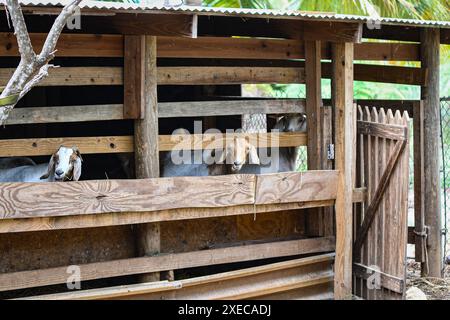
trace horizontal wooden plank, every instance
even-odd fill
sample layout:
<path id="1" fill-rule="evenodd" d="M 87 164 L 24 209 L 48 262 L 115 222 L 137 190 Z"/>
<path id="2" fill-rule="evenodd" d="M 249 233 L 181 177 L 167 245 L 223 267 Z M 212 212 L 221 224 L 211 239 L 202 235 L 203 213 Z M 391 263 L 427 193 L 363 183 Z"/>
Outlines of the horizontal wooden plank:
<path id="1" fill-rule="evenodd" d="M 304 41 L 283 39 L 207 37 L 190 38 L 178 37 L 158 37 L 157 42 L 158 58 L 209 58 L 232 59 L 305 59 Z M 79 34 L 63 34 L 58 41 L 57 50 L 57 57 L 123 57 L 123 35 Z M 390 61 L 420 61 L 418 44 L 396 43 L 384 43 L 368 42 L 355 45 L 355 60 Z M 18 56 L 17 42 L 13 33 L 0 33 L 0 56 Z M 43 33 L 31 33 L 30 37 L 36 52 L 40 50 L 47 34 Z M 321 55 L 323 59 L 330 59 L 331 55 L 328 45 L 324 42 Z"/>
<path id="2" fill-rule="evenodd" d="M 380 276 L 380 284 L 382 288 L 385 288 L 398 293 L 403 294 L 404 290 L 404 286 L 405 284 L 403 279 L 390 275 L 375 269 L 371 268 L 359 263 L 353 263 L 353 271 L 354 275 L 365 280 L 367 280 L 374 272 Z"/>
<path id="3" fill-rule="evenodd" d="M 256 147 L 278 147 L 301 146 L 306 145 L 307 141 L 307 133 L 289 132 L 284 132 L 280 133 L 239 133 L 217 134 L 203 134 L 183 135 L 179 134 L 169 135 L 159 135 L 159 151 L 184 150 L 215 149 L 222 148 L 235 137 L 244 137 L 252 144 Z"/>
<path id="4" fill-rule="evenodd" d="M 280 204 L 258 205 L 243 205 L 221 208 L 186 208 L 166 210 L 161 210 L 149 212 L 135 212 L 91 214 L 72 216 L 44 217 L 21 219 L 8 219 L 0 220 L 0 233 L 25 232 L 51 230 L 86 228 L 138 224 L 154 222 L 175 221 L 191 219 L 198 219 L 241 215 L 256 214 L 268 212 L 276 212 L 290 210 L 294 213 L 301 209 L 324 207 L 329 207 L 334 205 L 334 200 L 325 200 L 323 201 L 310 201 Z"/>
<path id="5" fill-rule="evenodd" d="M 382 138 L 390 139 L 395 140 L 407 140 L 408 138 L 407 134 L 408 132 L 406 127 L 401 125 L 388 124 L 378 123 L 367 121 L 357 120 L 357 130 L 358 134 L 368 135 L 375 136 Z"/>
<path id="6" fill-rule="evenodd" d="M 260 100 L 256 99 L 254 100 L 215 101 L 176 102 L 160 103 L 158 105 L 158 114 L 160 118 L 183 117 L 217 116 L 237 115 L 263 113 L 264 114 L 280 114 L 305 112 L 305 109 L 303 100 L 297 99 L 268 99 Z"/>
<path id="7" fill-rule="evenodd" d="M 290 83 L 305 83 L 305 75 L 304 68 L 263 67 L 160 67 L 158 70 L 158 85 L 187 85 L 236 84 L 250 84 L 273 83 L 289 84 Z"/>
<path id="8" fill-rule="evenodd" d="M 134 152 L 134 141 L 132 136 L 105 136 L 101 137 L 75 137 L 53 138 L 41 138 L 19 139 L 8 139 L 0 140 L 0 157 L 23 156 L 31 156 L 52 155 L 61 145 L 70 146 L 77 146 L 82 154 L 113 153 L 127 153 Z"/>
<path id="9" fill-rule="evenodd" d="M 112 104 L 110 105 L 90 105 L 68 106 L 46 107 L 38 107 L 14 108 L 10 114 L 6 122 L 6 125 L 28 124 L 49 123 L 60 123 L 71 122 L 94 121 L 119 120 L 123 119 L 123 104 Z"/>
<path id="10" fill-rule="evenodd" d="M 123 71 L 121 67 L 60 67 L 58 68 L 51 68 L 49 71 L 49 76 L 42 80 L 37 86 L 60 86 L 105 85 L 123 85 Z M 15 69 L 13 68 L 0 68 L 0 85 L 5 85 L 9 80 Z"/>
<path id="11" fill-rule="evenodd" d="M 53 216 L 62 216 L 91 214 L 109 212 L 137 212 L 184 208 L 204 208 L 227 207 L 254 203 L 255 175 L 229 175 L 227 176 L 187 177 L 123 180 L 98 180 L 61 183 L 3 183 L 0 187 L 0 219 L 8 219 Z"/>
<path id="12" fill-rule="evenodd" d="M 56 47 L 58 57 L 123 57 L 124 52 L 123 45 L 123 35 L 89 34 L 66 34 L 61 34 Z M 0 33 L 0 56 L 18 56 L 18 50 L 16 38 L 13 33 Z M 40 52 L 47 35 L 46 33 L 31 33 L 30 38 L 35 52 Z"/>
<path id="13" fill-rule="evenodd" d="M 303 172 L 294 172 L 260 175 L 257 176 L 256 191 L 256 204 L 283 203 L 294 202 L 327 200 L 336 198 L 338 171 L 315 170 Z"/>
<path id="14" fill-rule="evenodd" d="M 317 256 L 281 262 L 194 278 L 168 282 L 166 281 L 88 290 L 33 297 L 28 299 L 48 299 L 52 300 L 83 299 L 154 299 L 160 300 L 175 299 L 199 299 L 203 300 L 222 299 L 246 299 L 301 288 L 316 286 L 331 282 L 333 278 L 331 265 L 335 254 L 325 254 Z"/>
<path id="15" fill-rule="evenodd" d="M 81 281 L 145 273 L 188 268 L 238 262 L 259 260 L 268 258 L 283 257 L 305 254 L 330 252 L 334 250 L 334 236 L 325 238 L 320 238 L 284 241 L 229 247 L 182 253 L 164 254 L 148 257 L 133 258 L 80 265 Z M 55 268 L 0 274 L 0 291 L 3 291 L 65 283 L 67 279 L 67 266 Z"/>
<path id="16" fill-rule="evenodd" d="M 285 84 L 305 82 L 304 67 L 203 67 L 193 66 L 195 67 L 158 67 L 158 85 L 184 85 L 245 84 L 276 83 Z M 121 67 L 62 67 L 49 70 L 49 76 L 41 82 L 38 86 L 69 86 L 92 85 L 123 85 L 123 71 Z M 354 64 L 354 80 L 365 81 L 417 85 L 423 85 L 425 78 L 424 70 L 418 68 L 361 64 Z M 12 68 L 0 68 L 0 85 L 5 85 L 15 70 Z M 322 78 L 331 78 L 331 63 L 322 63 Z"/>
<path id="17" fill-rule="evenodd" d="M 77 146 L 82 154 L 121 153 L 130 153 L 134 152 L 134 141 L 133 136 L 105 136 L 101 137 L 74 137 L 52 138 L 10 139 L 0 139 L 0 157 L 50 155 L 62 145 L 71 146 Z M 285 147 L 306 145 L 307 138 L 305 133 L 285 132 L 280 133 L 240 133 L 218 134 L 171 135 L 159 135 L 159 151 L 184 150 L 193 150 L 223 148 L 227 142 L 236 137 L 245 137 L 251 143 L 257 147 Z"/>
<path id="18" fill-rule="evenodd" d="M 421 68 L 390 66 L 381 65 L 359 64 L 354 64 L 354 81 L 362 81 L 375 82 L 388 83 L 412 85 L 422 85 L 425 80 L 425 73 Z M 322 63 L 322 78 L 331 78 L 331 63 Z"/>

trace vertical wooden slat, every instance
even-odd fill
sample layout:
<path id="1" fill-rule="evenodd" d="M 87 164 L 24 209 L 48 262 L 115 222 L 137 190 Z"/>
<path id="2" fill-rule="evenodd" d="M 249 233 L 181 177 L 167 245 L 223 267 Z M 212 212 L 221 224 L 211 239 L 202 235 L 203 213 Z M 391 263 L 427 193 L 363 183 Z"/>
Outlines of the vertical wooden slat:
<path id="1" fill-rule="evenodd" d="M 331 106 L 323 106 L 321 109 L 321 120 L 322 126 L 322 153 L 321 168 L 324 170 L 333 170 L 333 161 L 328 159 L 327 153 L 329 145 L 333 144 L 333 115 Z M 334 235 L 334 207 L 326 207 L 324 208 L 320 208 L 321 212 L 318 216 L 321 216 L 321 222 L 322 236 L 329 236 Z"/>
<path id="2" fill-rule="evenodd" d="M 425 82 L 421 89 L 421 94 L 425 110 L 423 119 L 424 157 L 424 175 L 423 192 L 425 196 L 424 200 L 425 216 L 425 223 L 429 229 L 427 244 L 429 264 L 429 271 L 428 275 L 434 277 L 442 277 L 442 265 L 443 261 L 442 248 L 442 225 L 440 207 L 440 150 L 439 146 L 440 128 L 440 100 L 439 90 L 440 86 L 439 82 L 440 72 L 440 36 L 439 29 L 427 28 L 421 30 L 421 68 L 426 71 L 427 76 Z"/>
<path id="3" fill-rule="evenodd" d="M 337 193 L 337 197 L 335 206 L 336 212 L 336 244 L 335 277 L 334 289 L 335 299 L 351 299 L 352 290 L 352 203 L 353 181 L 352 175 L 354 162 L 352 158 L 353 154 L 353 137 L 354 131 L 353 126 L 355 125 L 353 115 L 354 110 L 353 99 L 353 53 L 354 49 L 352 43 L 334 43 L 332 46 L 332 99 L 335 110 L 335 169 L 339 171 Z"/>
<path id="4" fill-rule="evenodd" d="M 323 144 L 322 135 L 321 109 L 322 105 L 321 90 L 321 41 L 305 41 L 305 58 L 306 92 L 306 113 L 308 121 L 308 139 L 307 154 L 308 170 L 316 170 L 321 169 L 322 163 L 322 148 Z M 307 232 L 309 236 L 324 236 L 324 231 L 323 218 L 324 214 L 323 210 L 315 208 L 308 209 L 307 220 Z"/>
<path id="5" fill-rule="evenodd" d="M 421 234 L 425 230 L 424 195 L 424 165 L 423 152 L 424 148 L 423 131 L 423 114 L 424 110 L 422 101 L 414 104 L 413 131 L 414 170 L 414 229 L 417 234 Z M 428 274 L 426 263 L 425 265 L 424 237 L 419 236 L 415 236 L 415 261 L 422 263 L 421 269 L 423 275 Z"/>
<path id="6" fill-rule="evenodd" d="M 156 49 L 156 37 L 152 36 L 141 36 L 141 39 L 144 43 L 144 49 L 138 58 L 138 62 L 144 71 L 141 75 L 144 77 L 143 81 L 142 94 L 143 98 L 141 107 L 144 111 L 144 118 L 135 120 L 135 130 L 134 134 L 135 140 L 135 158 L 136 178 L 140 179 L 145 178 L 152 178 L 159 177 L 158 130 L 157 84 Z M 160 251 L 160 227 L 159 223 L 137 225 L 137 247 L 139 255 L 154 255 Z M 159 273 L 152 273 L 141 276 L 141 282 L 160 281 Z"/>
<path id="7" fill-rule="evenodd" d="M 144 114 L 145 96 L 144 98 L 145 75 L 144 76 L 145 68 L 142 62 L 145 52 L 145 39 L 143 36 L 135 35 L 124 35 L 124 101 L 123 114 L 125 119 L 143 119 Z"/>

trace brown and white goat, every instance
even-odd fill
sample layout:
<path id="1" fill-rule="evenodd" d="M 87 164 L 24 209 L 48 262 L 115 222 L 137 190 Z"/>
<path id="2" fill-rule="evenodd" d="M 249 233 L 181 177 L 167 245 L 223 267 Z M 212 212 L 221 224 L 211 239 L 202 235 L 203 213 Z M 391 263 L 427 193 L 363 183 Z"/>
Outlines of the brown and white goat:
<path id="1" fill-rule="evenodd" d="M 60 146 L 58 150 L 52 155 L 48 164 L 30 165 L 21 166 L 13 168 L 5 169 L 0 169 L 0 182 L 42 182 L 65 181 L 73 180 L 78 181 L 81 175 L 82 158 L 79 150 L 75 147 L 70 148 L 62 146 Z"/>

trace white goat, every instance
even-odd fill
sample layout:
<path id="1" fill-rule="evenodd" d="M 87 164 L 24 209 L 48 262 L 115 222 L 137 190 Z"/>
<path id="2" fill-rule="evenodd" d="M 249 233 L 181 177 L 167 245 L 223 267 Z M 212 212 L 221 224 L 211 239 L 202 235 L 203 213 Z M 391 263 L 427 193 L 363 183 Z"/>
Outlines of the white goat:
<path id="1" fill-rule="evenodd" d="M 8 169 L 17 167 L 21 166 L 32 165 L 36 165 L 36 163 L 31 159 L 27 157 L 10 157 L 6 158 L 0 158 L 0 170 L 3 169 Z"/>
<path id="2" fill-rule="evenodd" d="M 247 164 L 242 167 L 239 173 L 244 174 L 252 174 L 271 173 L 295 171 L 296 167 L 296 162 L 298 155 L 299 147 L 278 147 L 278 159 L 274 159 L 277 155 L 268 152 L 267 148 L 261 148 L 259 151 L 259 159 L 263 158 L 263 155 L 269 157 L 271 163 L 267 164 L 255 165 Z M 282 132 L 306 132 L 307 128 L 306 115 L 302 113 L 298 114 L 288 115 L 279 118 L 273 129 Z"/>
<path id="3" fill-rule="evenodd" d="M 165 154 L 162 159 L 161 172 L 161 177 L 190 176 L 208 176 L 235 173 L 239 171 L 245 163 L 259 164 L 259 160 L 256 148 L 245 139 L 236 136 L 232 141 L 226 143 L 226 147 L 216 154 L 216 150 L 206 150 L 201 154 L 200 159 L 195 159 L 195 153 L 192 151 L 184 151 L 189 153 L 189 159 L 183 159 L 191 162 L 178 164 L 173 159 L 181 159 L 180 151 L 173 151 Z"/>
<path id="4" fill-rule="evenodd" d="M 31 165 L 27 165 L 6 169 L 0 169 L 0 182 L 41 182 L 66 181 L 71 180 L 78 181 L 81 175 L 81 168 L 82 160 L 80 152 L 76 147 L 70 148 L 61 146 L 52 156 L 48 164 Z"/>

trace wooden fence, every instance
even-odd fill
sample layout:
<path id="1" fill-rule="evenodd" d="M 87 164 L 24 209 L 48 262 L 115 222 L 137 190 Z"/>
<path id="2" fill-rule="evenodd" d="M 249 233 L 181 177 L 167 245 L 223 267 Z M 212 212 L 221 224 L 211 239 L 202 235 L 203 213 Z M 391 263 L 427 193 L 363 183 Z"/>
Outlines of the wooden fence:
<path id="1" fill-rule="evenodd" d="M 397 111 L 365 107 L 358 106 L 356 184 L 367 187 L 366 197 L 363 203 L 354 205 L 354 236 L 355 240 L 354 251 L 355 262 L 354 267 L 354 294 L 365 299 L 391 299 L 402 298 L 405 288 L 406 265 L 407 223 L 408 206 L 407 201 L 409 182 L 408 114 Z"/>

